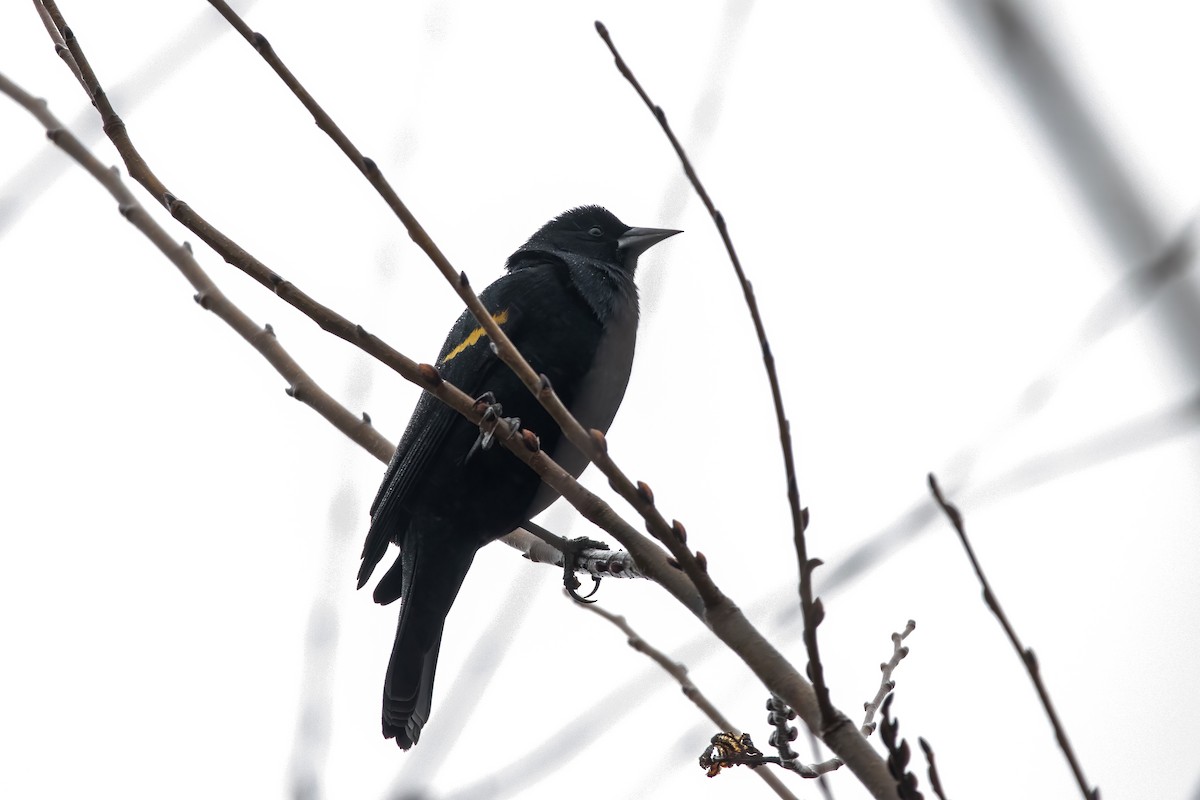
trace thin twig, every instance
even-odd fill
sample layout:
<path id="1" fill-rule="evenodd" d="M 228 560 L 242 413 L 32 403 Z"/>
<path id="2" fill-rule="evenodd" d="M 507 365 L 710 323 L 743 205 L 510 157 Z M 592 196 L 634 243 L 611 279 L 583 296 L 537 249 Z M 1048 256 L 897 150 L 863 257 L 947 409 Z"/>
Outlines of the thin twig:
<path id="1" fill-rule="evenodd" d="M 845 725 L 822 727 L 820 715 L 811 687 L 782 655 L 710 581 L 702 554 L 688 551 L 681 525 L 668 525 L 653 506 L 653 495 L 645 484 L 611 480 L 648 520 L 648 525 L 678 558 L 673 566 L 658 548 L 621 519 L 610 506 L 586 490 L 541 451 L 535 435 L 527 431 L 516 437 L 502 420 L 484 426 L 497 434 L 503 444 L 590 521 L 613 535 L 635 558 L 648 575 L 705 622 L 767 686 L 801 714 L 810 727 L 821 727 L 823 739 L 876 798 L 891 798 L 895 796 L 884 762 L 847 719 Z M 169 192 L 141 157 L 91 69 L 78 42 L 52 0 L 38 0 L 44 2 L 85 79 L 84 84 L 100 115 L 107 135 L 114 142 L 131 174 L 180 221 L 231 262 L 330 332 L 380 360 L 476 424 L 481 423 L 472 398 L 442 380 L 433 366 L 418 365 L 374 336 L 312 299 L 254 258 Z M 605 449 L 605 438 L 594 431 L 590 436 L 595 451 Z M 597 464 L 608 474 L 614 465 L 598 458 Z M 548 384 L 539 397 L 550 396 Z"/>
<path id="2" fill-rule="evenodd" d="M 918 737 L 919 744 L 926 758 L 928 766 L 928 776 L 931 787 L 936 795 L 941 800 L 947 800 L 942 787 L 940 777 L 937 768 L 935 754 L 930 744 L 922 737 Z"/>
<path id="3" fill-rule="evenodd" d="M 775 727 L 768 744 L 774 747 L 779 754 L 777 762 L 782 767 L 810 779 L 823 779 L 824 775 L 840 769 L 845 763 L 837 757 L 809 764 L 802 761 L 799 756 L 791 747 L 791 742 L 795 740 L 798 734 L 797 728 L 789 724 L 796 714 L 778 695 L 772 694 L 766 705 L 768 712 L 767 722 Z M 818 752 L 814 746 L 814 753 Z"/>
<path id="4" fill-rule="evenodd" d="M 386 464 L 396 448 L 370 424 L 369 416 L 355 416 L 320 387 L 280 344 L 270 325 L 259 326 L 223 293 L 196 260 L 189 244 L 176 242 L 144 208 L 130 191 L 115 168 L 106 168 L 50 110 L 44 100 L 34 97 L 0 74 L 0 92 L 7 94 L 37 118 L 46 129 L 47 137 L 95 178 L 116 200 L 120 213 L 153 243 L 171 262 L 196 290 L 195 301 L 227 324 L 258 352 L 287 382 L 287 393 L 311 408 L 349 438 Z"/>
<path id="5" fill-rule="evenodd" d="M 613 614 L 597 604 L 576 604 L 607 620 L 620 629 L 627 637 L 627 643 L 632 649 L 649 657 L 680 684 L 681 692 L 692 702 L 722 731 L 740 732 L 708 699 L 690 679 L 686 666 L 673 660 L 664 653 L 648 643 L 630 626 L 624 616 Z M 754 772 L 761 778 L 781 797 L 795 800 L 795 796 L 770 769 L 755 769 Z"/>
<path id="6" fill-rule="evenodd" d="M 499 357 L 516 374 L 550 414 L 572 444 L 591 459 L 609 480 L 610 485 L 645 519 L 648 531 L 668 549 L 695 586 L 708 608 L 726 601 L 707 574 L 705 557 L 688 549 L 654 504 L 652 491 L 645 483 L 632 481 L 617 465 L 608 453 L 607 443 L 601 431 L 586 431 L 560 400 L 546 376 L 538 374 L 520 353 L 471 288 L 465 272 L 456 270 L 394 190 L 374 160 L 365 157 L 344 132 L 287 67 L 263 34 L 254 31 L 222 0 L 209 0 L 210 4 L 250 43 L 313 117 L 317 124 L 367 179 L 405 227 L 410 237 L 426 254 L 453 288 L 487 334 Z"/>
<path id="7" fill-rule="evenodd" d="M 1080 318 L 1073 333 L 1059 346 L 1054 348 L 1041 369 L 1013 395 L 1009 408 L 998 423 L 944 460 L 950 474 L 948 491 L 964 485 L 993 442 L 1005 440 L 1017 425 L 1035 417 L 1050 401 L 1064 383 L 1064 376 L 1106 337 L 1131 322 L 1156 298 L 1164 298 L 1172 287 L 1194 268 L 1195 232 L 1200 223 L 1200 212 L 1193 211 L 1161 250 L 1108 287 L 1104 293 Z M 924 497 L 920 496 L 891 523 L 869 536 L 821 577 L 824 592 L 841 587 L 879 563 L 893 551 L 918 536 L 937 516 Z M 1090 449 L 1101 451 L 1105 457 L 1113 457 L 1105 443 L 1117 438 L 1107 431 L 1077 445 L 1031 459 L 1002 477 L 974 485 L 973 496 L 999 498 L 1020 480 L 1021 473 L 1046 471 L 1046 466 L 1063 464 L 1063 455 Z M 1162 440 L 1155 430 L 1161 415 L 1153 415 L 1154 424 L 1146 426 L 1147 440 L 1136 442 L 1144 447 Z M 1121 426 L 1122 453 L 1129 452 L 1134 426 Z M 1075 470 L 1096 462 L 1072 458 Z M 1054 475 L 1066 472 L 1060 465 Z M 1191 412 L 1190 402 L 1182 411 Z"/>
<path id="8" fill-rule="evenodd" d="M 1045 711 L 1053 727 L 1057 741 L 1073 773 L 1084 800 L 1099 800 L 1099 788 L 1090 788 L 1041 677 L 1039 666 L 1032 648 L 1024 647 L 1002 608 L 987 579 L 968 539 L 961 513 L 955 506 L 944 499 L 935 477 L 931 472 L 928 477 L 929 486 L 935 499 L 955 529 L 983 590 L 984 602 L 996 617 L 1013 647 L 1017 652 L 1036 690 Z"/>
<path id="9" fill-rule="evenodd" d="M 130 192 L 116 168 L 107 168 L 49 109 L 45 101 L 30 94 L 1 74 L 0 90 L 31 113 L 46 129 L 48 138 L 106 188 L 118 203 L 118 210 L 166 256 L 197 291 L 194 297 L 197 303 L 225 322 L 267 360 L 288 383 L 287 393 L 311 408 L 369 453 L 386 465 L 395 447 L 371 424 L 368 416 L 357 417 L 335 400 L 303 370 L 278 341 L 270 325 L 260 327 L 223 293 L 196 260 L 189 244 L 176 242 L 154 219 Z M 626 551 L 585 551 L 578 569 L 598 577 L 647 577 L 634 567 L 632 557 Z M 561 566 L 562 554 L 528 531 L 517 529 L 500 540 L 536 562 L 549 562 Z"/>
<path id="10" fill-rule="evenodd" d="M 138 181 L 181 222 L 227 260 L 318 324 L 321 328 L 361 349 L 425 390 L 478 426 L 482 414 L 476 409 L 474 399 L 441 378 L 434 367 L 412 361 L 379 338 L 313 299 L 254 257 L 167 190 L 136 149 L 122 120 L 116 113 L 77 40 L 53 0 L 36 0 L 44 4 L 66 46 L 66 55 L 76 63 L 88 93 L 100 115 L 105 133 L 117 148 L 131 177 Z M 585 489 L 540 449 L 535 435 L 528 431 L 516 436 L 502 419 L 483 425 L 494 433 L 504 446 L 530 467 L 589 520 L 621 541 L 648 574 L 695 614 L 702 615 L 704 606 L 693 585 L 667 560 L 664 553 L 620 518 L 609 505 Z"/>
<path id="11" fill-rule="evenodd" d="M 805 725 L 805 732 L 813 755 L 814 763 L 819 763 L 822 758 L 821 745 L 820 741 L 812 731 Z M 816 779 L 816 784 L 824 800 L 834 800 L 831 782 L 826 774 L 821 774 Z"/>
<path id="12" fill-rule="evenodd" d="M 774 360 L 763 322 L 752 287 L 740 262 L 723 216 L 716 208 L 678 139 L 667 122 L 664 110 L 652 101 L 620 54 L 603 23 L 596 21 L 595 28 L 615 59 L 616 66 L 655 117 L 678 157 L 686 174 L 716 226 L 738 279 L 758 338 L 769 383 L 779 431 L 779 440 L 785 467 L 788 500 L 793 526 L 793 537 L 800 574 L 799 593 L 805 624 L 804 638 L 809 660 L 808 673 L 812 681 L 822 719 L 821 729 L 841 722 L 834 710 L 824 678 L 816 632 L 824 614 L 820 599 L 813 597 L 811 576 L 813 569 L 821 564 L 820 559 L 808 559 L 805 535 L 809 515 L 801 506 L 789 423 L 786 416 Z"/>
<path id="13" fill-rule="evenodd" d="M 910 619 L 901 633 L 892 632 L 891 638 L 893 645 L 893 653 L 889 661 L 880 664 L 881 674 L 881 684 L 873 700 L 864 704 L 865 716 L 860 729 L 864 736 L 870 736 L 876 728 L 876 724 L 873 720 L 876 712 L 886 696 L 895 688 L 895 682 L 892 678 L 892 674 L 900 661 L 908 655 L 908 648 L 902 645 L 903 640 L 915 630 L 915 621 Z"/>

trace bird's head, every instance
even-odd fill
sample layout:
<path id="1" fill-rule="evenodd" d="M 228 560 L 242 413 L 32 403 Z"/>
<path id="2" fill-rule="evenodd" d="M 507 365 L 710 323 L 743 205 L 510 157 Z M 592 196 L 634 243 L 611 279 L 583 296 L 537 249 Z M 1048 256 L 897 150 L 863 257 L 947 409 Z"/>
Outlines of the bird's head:
<path id="1" fill-rule="evenodd" d="M 636 267 L 638 256 L 655 244 L 682 231 L 667 229 L 631 227 L 622 222 L 612 213 L 600 206 L 590 205 L 572 209 L 554 218 L 537 231 L 519 251 L 545 251 L 578 256 L 620 266 L 631 275 Z"/>

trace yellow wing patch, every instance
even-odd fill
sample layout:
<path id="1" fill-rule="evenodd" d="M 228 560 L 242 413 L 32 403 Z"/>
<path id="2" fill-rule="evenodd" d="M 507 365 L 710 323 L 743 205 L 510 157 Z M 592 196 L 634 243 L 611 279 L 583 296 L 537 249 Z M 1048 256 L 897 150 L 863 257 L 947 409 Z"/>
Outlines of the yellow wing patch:
<path id="1" fill-rule="evenodd" d="M 485 338 L 487 334 L 483 327 L 476 327 L 442 359 L 441 363 L 445 364 L 470 347 L 476 344 L 481 338 Z M 504 325 L 507 321 L 509 317 L 508 309 L 504 309 L 492 315 L 492 319 L 499 325 Z"/>

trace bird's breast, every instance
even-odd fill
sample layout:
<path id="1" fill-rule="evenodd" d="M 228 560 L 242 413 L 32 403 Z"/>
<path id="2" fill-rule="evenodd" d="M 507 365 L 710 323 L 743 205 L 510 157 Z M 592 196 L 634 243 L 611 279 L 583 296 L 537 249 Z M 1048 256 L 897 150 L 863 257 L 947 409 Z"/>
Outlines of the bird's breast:
<path id="1" fill-rule="evenodd" d="M 593 358 L 591 367 L 582 378 L 574 399 L 568 408 L 585 429 L 596 429 L 606 433 L 623 399 L 630 377 L 636 342 L 638 311 L 636 302 L 619 304 L 605 326 Z M 572 445 L 564 435 L 550 455 L 565 471 L 577 478 L 589 464 L 589 459 Z M 534 499 L 528 517 L 532 517 L 544 510 L 559 496 L 555 491 L 543 483 Z"/>

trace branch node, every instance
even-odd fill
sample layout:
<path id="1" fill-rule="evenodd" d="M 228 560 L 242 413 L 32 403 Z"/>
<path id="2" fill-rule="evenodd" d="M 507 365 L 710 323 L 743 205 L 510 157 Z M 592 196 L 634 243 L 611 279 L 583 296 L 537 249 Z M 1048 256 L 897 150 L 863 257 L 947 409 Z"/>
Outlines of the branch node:
<path id="1" fill-rule="evenodd" d="M 276 334 L 271 323 L 264 324 L 263 331 L 265 334 L 274 338 Z"/>
<path id="2" fill-rule="evenodd" d="M 368 413 L 364 411 L 361 415 L 362 423 L 366 425 L 371 426 L 372 422 L 371 418 Z"/>
<path id="3" fill-rule="evenodd" d="M 251 44 L 261 53 L 270 51 L 271 47 L 268 41 L 264 35 L 258 32 L 254 32 L 251 37 Z"/>
<path id="4" fill-rule="evenodd" d="M 649 486 L 644 481 L 637 481 L 637 490 L 639 497 L 647 503 L 654 506 L 654 497 L 653 492 Z"/>
<path id="5" fill-rule="evenodd" d="M 680 543 L 686 544 L 687 540 L 687 533 L 683 524 L 677 520 L 672 520 L 672 530 L 676 537 Z"/>
<path id="6" fill-rule="evenodd" d="M 417 367 L 417 371 L 420 376 L 430 388 L 435 388 L 441 385 L 443 380 L 436 367 L 426 363 L 420 363 Z"/>
<path id="7" fill-rule="evenodd" d="M 521 432 L 522 441 L 526 448 L 532 452 L 538 452 L 540 449 L 540 441 L 536 434 L 531 431 L 526 429 L 522 429 Z"/>
<path id="8" fill-rule="evenodd" d="M 603 454 L 607 453 L 607 442 L 604 433 L 596 429 L 589 429 L 589 436 L 598 453 Z"/>

